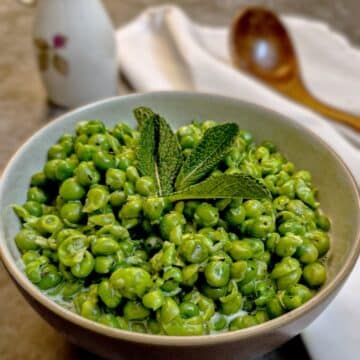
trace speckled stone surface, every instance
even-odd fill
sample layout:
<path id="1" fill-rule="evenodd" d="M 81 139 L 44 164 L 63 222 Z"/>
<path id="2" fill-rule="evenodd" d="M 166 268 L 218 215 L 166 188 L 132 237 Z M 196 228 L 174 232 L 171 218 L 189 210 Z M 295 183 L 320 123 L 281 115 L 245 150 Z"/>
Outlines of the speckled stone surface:
<path id="1" fill-rule="evenodd" d="M 14 0 L 0 0 L 0 172 L 19 145 L 33 133 L 61 111 L 48 106 L 45 91 L 41 83 L 34 60 L 31 38 L 31 32 L 34 9 L 23 7 Z M 10 280 L 0 262 L 0 360 L 25 359 L 29 360 L 76 359 L 97 359 L 94 355 L 89 354 L 68 343 L 38 316 L 25 301 Z M 201 22 L 216 24 L 226 24 L 237 7 L 244 4 L 265 4 L 276 10 L 306 15 L 325 20 L 348 36 L 356 44 L 360 44 L 360 30 L 357 17 L 360 12 L 360 0 L 324 1 L 303 0 L 297 2 L 288 0 L 270 1 L 212 0 L 184 0 L 173 2 L 183 5 L 192 17 Z M 165 3 L 165 1 L 133 0 L 121 1 L 115 0 L 104 1 L 116 26 L 129 20 L 147 5 Z M 308 359 L 299 337 L 282 347 L 263 358 L 268 360 L 293 359 Z M 128 91 L 125 84 L 121 84 L 122 91 Z"/>

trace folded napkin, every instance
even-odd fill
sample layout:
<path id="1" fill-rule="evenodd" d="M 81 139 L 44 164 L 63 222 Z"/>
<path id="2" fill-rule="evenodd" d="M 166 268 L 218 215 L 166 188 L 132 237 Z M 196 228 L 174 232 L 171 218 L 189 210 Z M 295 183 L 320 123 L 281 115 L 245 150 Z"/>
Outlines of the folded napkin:
<path id="1" fill-rule="evenodd" d="M 198 25 L 191 21 L 178 7 L 168 6 L 150 8 L 117 32 L 118 52 L 118 59 L 121 70 L 137 91 L 176 90 L 202 91 L 235 97 L 273 109 L 300 123 L 315 132 L 337 151 L 349 167 L 360 184 L 360 152 L 355 145 L 360 146 L 360 135 L 342 126 L 335 126 L 320 116 L 273 91 L 255 80 L 231 67 L 227 47 L 227 30 L 223 28 L 215 28 Z M 291 35 L 300 59 L 305 81 L 310 89 L 323 100 L 360 115 L 360 52 L 352 48 L 343 37 L 333 32 L 325 24 L 291 16 L 281 17 Z M 356 291 L 356 280 L 360 281 L 360 263 L 357 267 L 338 297 L 314 323 L 304 331 L 303 337 L 313 358 L 318 360 L 349 359 L 360 352 L 360 306 L 360 291 Z"/>

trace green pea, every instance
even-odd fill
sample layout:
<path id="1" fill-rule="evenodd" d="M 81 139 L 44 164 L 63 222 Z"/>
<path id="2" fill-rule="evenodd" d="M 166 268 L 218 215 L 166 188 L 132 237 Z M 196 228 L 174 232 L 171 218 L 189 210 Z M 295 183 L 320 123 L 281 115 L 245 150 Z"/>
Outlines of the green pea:
<path id="1" fill-rule="evenodd" d="M 295 259 L 291 257 L 284 257 L 280 262 L 276 263 L 273 270 L 272 269 L 271 277 L 277 281 L 277 285 L 279 289 L 285 289 L 290 286 L 296 284 L 300 280 L 302 273 L 299 262 Z"/>
<path id="2" fill-rule="evenodd" d="M 212 206 L 208 203 L 202 203 L 196 208 L 195 212 L 194 217 L 195 222 L 200 226 L 205 227 L 212 227 L 214 226 L 218 223 L 219 219 L 219 213 L 217 208 Z"/>
<path id="3" fill-rule="evenodd" d="M 52 288 L 56 286 L 62 281 L 62 277 L 58 270 L 56 266 L 51 264 L 49 264 L 42 267 L 41 274 L 41 279 L 37 284 L 37 285 L 40 289 L 45 290 Z"/>
<path id="4" fill-rule="evenodd" d="M 261 280 L 256 283 L 255 288 L 255 294 L 256 298 L 255 302 L 256 306 L 260 307 L 265 305 L 275 294 L 276 289 L 276 285 L 274 281 L 270 279 L 264 279 L 266 280 Z"/>
<path id="5" fill-rule="evenodd" d="M 135 184 L 136 182 L 140 177 L 140 176 L 136 167 L 134 166 L 129 166 L 126 170 L 126 175 L 128 180 L 131 182 Z"/>
<path id="6" fill-rule="evenodd" d="M 243 241 L 249 245 L 252 251 L 253 257 L 256 258 L 257 258 L 263 254 L 264 252 L 265 247 L 264 246 L 264 242 L 260 240 L 256 239 L 249 238 L 245 238 L 241 240 Z"/>
<path id="7" fill-rule="evenodd" d="M 306 241 L 304 241 L 302 245 L 300 245 L 296 251 L 296 256 L 300 261 L 301 263 L 306 264 L 312 263 L 316 261 L 318 258 L 319 253 L 315 245 L 310 241 L 306 239 Z"/>
<path id="8" fill-rule="evenodd" d="M 117 124 L 114 128 L 112 132 L 112 133 L 122 144 L 126 143 L 124 142 L 124 138 L 127 134 L 127 136 L 132 136 L 133 132 L 133 131 L 130 126 L 129 126 L 126 124 L 120 123 L 122 124 Z"/>
<path id="9" fill-rule="evenodd" d="M 312 291 L 305 286 L 300 284 L 298 284 L 288 288 L 285 292 L 284 296 L 282 298 L 283 303 L 286 309 L 288 310 L 292 310 L 302 305 L 303 304 L 312 297 Z"/>
<path id="10" fill-rule="evenodd" d="M 63 181 L 68 178 L 69 178 L 73 175 L 75 167 L 75 165 L 71 160 L 67 159 L 68 160 L 58 160 L 55 165 L 54 170 L 53 168 L 54 172 L 52 175 L 54 176 L 54 180 Z"/>
<path id="11" fill-rule="evenodd" d="M 214 315 L 215 311 L 215 304 L 213 300 L 203 295 L 200 295 L 198 300 L 197 304 L 199 307 L 201 314 L 202 318 L 206 321 L 207 321 Z"/>
<path id="12" fill-rule="evenodd" d="M 99 317 L 98 322 L 104 325 L 114 328 L 120 328 L 120 325 L 117 317 L 112 314 L 108 313 L 110 314 L 104 314 Z"/>
<path id="13" fill-rule="evenodd" d="M 110 146 L 107 135 L 102 133 L 98 133 L 93 135 L 88 139 L 88 144 L 96 147 L 104 151 L 108 151 L 110 150 Z"/>
<path id="14" fill-rule="evenodd" d="M 77 280 L 75 281 L 66 281 L 62 290 L 62 296 L 64 300 L 66 300 L 70 299 L 82 289 L 84 285 L 82 281 Z"/>
<path id="15" fill-rule="evenodd" d="M 82 235 L 80 231 L 74 229 L 66 228 L 64 230 L 64 228 L 55 234 L 54 235 L 57 243 L 60 244 L 67 238 L 71 236 L 72 235 Z"/>
<path id="16" fill-rule="evenodd" d="M 141 198 L 133 197 L 135 198 L 130 199 L 124 204 L 119 213 L 119 218 L 122 219 L 130 219 L 139 217 L 142 210 L 142 208 L 143 202 Z"/>
<path id="17" fill-rule="evenodd" d="M 296 235 L 300 235 L 300 236 L 305 234 L 305 229 L 303 225 L 299 222 L 295 220 L 290 220 L 282 223 L 278 228 L 279 233 L 282 235 L 286 235 L 290 233 Z"/>
<path id="18" fill-rule="evenodd" d="M 67 154 L 64 147 L 60 144 L 55 144 L 50 147 L 48 151 L 48 158 L 49 160 L 56 159 L 65 159 L 67 156 Z"/>
<path id="19" fill-rule="evenodd" d="M 266 215 L 262 215 L 254 219 L 253 223 L 249 226 L 247 230 L 250 235 L 254 237 L 261 238 L 265 237 L 267 234 L 272 232 L 275 230 L 275 226 L 274 219 L 270 216 Z"/>
<path id="20" fill-rule="evenodd" d="M 318 227 L 320 229 L 326 232 L 329 231 L 331 226 L 330 221 L 328 217 L 318 212 L 316 214 L 316 224 Z"/>
<path id="21" fill-rule="evenodd" d="M 42 204 L 39 203 L 35 201 L 27 201 L 24 205 L 24 209 L 27 210 L 29 214 L 33 216 L 38 217 L 42 216 L 43 212 Z"/>
<path id="22" fill-rule="evenodd" d="M 163 213 L 165 206 L 164 200 L 161 198 L 148 198 L 144 200 L 143 205 L 143 210 L 144 216 L 153 221 L 157 220 L 161 220 L 160 219 Z"/>
<path id="23" fill-rule="evenodd" d="M 200 314 L 200 311 L 197 305 L 190 302 L 186 302 L 186 301 L 181 303 L 179 308 L 181 317 L 185 319 L 191 318 Z"/>
<path id="24" fill-rule="evenodd" d="M 142 320 L 148 317 L 150 313 L 150 312 L 147 308 L 143 306 L 141 302 L 137 301 L 134 301 L 128 300 L 123 309 L 125 319 L 130 320 Z"/>
<path id="25" fill-rule="evenodd" d="M 135 194 L 135 188 L 134 183 L 127 181 L 126 181 L 124 185 L 124 194 L 125 192 L 126 196 L 133 195 Z"/>
<path id="26" fill-rule="evenodd" d="M 155 190 L 155 185 L 154 181 L 151 177 L 147 176 L 142 176 L 144 177 L 141 177 L 136 180 L 136 184 L 135 186 L 136 192 L 144 196 L 148 196 L 154 193 L 156 189 Z"/>
<path id="27" fill-rule="evenodd" d="M 158 315 L 159 313 L 158 318 L 160 322 L 164 324 L 168 323 L 178 316 L 180 314 L 180 310 L 178 305 L 177 304 L 172 298 L 168 297 L 164 298 L 164 303 L 160 309 Z"/>
<path id="28" fill-rule="evenodd" d="M 60 215 L 62 219 L 68 221 L 69 223 L 76 224 L 80 222 L 83 216 L 81 203 L 77 202 L 68 202 L 70 203 L 66 203 L 61 207 L 60 211 Z"/>
<path id="29" fill-rule="evenodd" d="M 206 265 L 204 273 L 207 282 L 210 286 L 217 287 L 221 287 L 225 286 L 228 282 L 230 278 L 230 265 L 222 261 L 211 261 Z"/>
<path id="30" fill-rule="evenodd" d="M 235 260 L 246 260 L 252 257 L 253 255 L 253 251 L 251 246 L 248 242 L 241 240 L 236 240 L 231 243 L 231 246 L 229 252 L 230 256 Z"/>
<path id="31" fill-rule="evenodd" d="M 297 269 L 292 272 L 278 279 L 277 280 L 277 285 L 278 289 L 282 290 L 287 288 L 290 286 L 297 284 L 300 279 L 302 275 L 302 271 L 301 269 Z"/>
<path id="32" fill-rule="evenodd" d="M 74 276 L 78 278 L 85 278 L 90 275 L 94 268 L 95 263 L 94 259 L 92 255 L 89 251 L 85 251 L 83 259 L 80 262 L 76 264 L 71 267 L 71 271 Z"/>
<path id="33" fill-rule="evenodd" d="M 109 197 L 109 202 L 112 207 L 120 207 L 126 202 L 127 198 L 127 196 L 124 191 L 115 191 L 111 193 Z"/>
<path id="34" fill-rule="evenodd" d="M 91 250 L 94 255 L 111 255 L 115 253 L 119 250 L 119 245 L 117 241 L 110 236 L 103 236 L 97 237 L 92 241 L 91 246 Z"/>
<path id="35" fill-rule="evenodd" d="M 109 273 L 112 269 L 114 265 L 115 261 L 113 256 L 97 256 L 95 259 L 95 263 L 94 268 L 95 272 L 101 274 L 105 274 Z"/>
<path id="36" fill-rule="evenodd" d="M 161 220 L 160 223 L 160 230 L 161 234 L 165 239 L 169 239 L 171 231 L 176 227 L 178 226 L 182 227 L 185 225 L 186 221 L 183 215 L 175 211 L 172 211 L 164 216 Z"/>
<path id="37" fill-rule="evenodd" d="M 229 301 L 225 302 L 221 302 L 221 312 L 226 315 L 230 315 L 238 312 L 241 309 L 243 302 L 242 294 L 238 293 Z"/>
<path id="38" fill-rule="evenodd" d="M 280 316 L 285 313 L 285 310 L 278 297 L 276 296 L 272 298 L 266 303 L 266 308 L 270 318 L 275 318 Z"/>
<path id="39" fill-rule="evenodd" d="M 39 236 L 39 235 L 36 231 L 29 229 L 21 229 L 17 234 L 15 237 L 15 241 L 18 248 L 23 251 L 32 250 L 36 250 L 40 247 L 39 246 L 36 241 Z"/>
<path id="40" fill-rule="evenodd" d="M 52 234 L 60 230 L 63 226 L 63 225 L 59 217 L 55 215 L 43 215 L 37 220 L 36 227 L 38 231 L 42 234 Z"/>
<path id="41" fill-rule="evenodd" d="M 229 152 L 226 156 L 225 158 L 225 162 L 229 169 L 230 168 L 238 168 L 240 164 L 244 157 L 244 153 L 238 149 L 233 147 L 234 148 L 231 148 Z"/>
<path id="42" fill-rule="evenodd" d="M 84 257 L 88 244 L 87 237 L 79 233 L 79 235 L 75 234 L 69 236 L 62 241 L 58 249 L 58 254 L 60 262 L 66 266 L 73 266 L 82 261 Z"/>
<path id="43" fill-rule="evenodd" d="M 229 329 L 231 331 L 233 331 L 250 327 L 257 325 L 258 323 L 255 317 L 250 315 L 245 315 L 237 317 L 235 319 L 230 322 Z"/>
<path id="44" fill-rule="evenodd" d="M 274 207 L 277 211 L 282 211 L 286 209 L 288 204 L 289 204 L 290 200 L 287 196 L 283 195 L 281 195 L 274 199 L 273 203 Z"/>
<path id="45" fill-rule="evenodd" d="M 190 263 L 200 263 L 205 260 L 208 256 L 209 252 L 208 244 L 206 238 L 202 235 L 198 234 L 192 235 L 194 234 L 187 234 L 182 237 L 182 242 L 180 245 L 179 251 L 186 261 Z"/>
<path id="46" fill-rule="evenodd" d="M 192 265 L 185 266 L 182 270 L 182 284 L 186 286 L 193 286 L 196 282 L 198 279 L 198 272 L 199 270 L 198 265 L 194 264 L 190 264 Z"/>
<path id="47" fill-rule="evenodd" d="M 76 129 L 77 134 L 85 134 L 89 136 L 90 136 L 97 133 L 105 133 L 106 129 L 104 124 L 99 120 L 90 120 L 88 121 L 82 121 L 77 124 Z"/>
<path id="48" fill-rule="evenodd" d="M 163 304 L 164 302 L 164 297 L 161 291 L 159 290 L 154 290 L 145 294 L 143 298 L 142 297 L 142 302 L 145 307 L 150 309 L 154 311 L 158 310 Z"/>
<path id="49" fill-rule="evenodd" d="M 92 160 L 94 154 L 98 151 L 96 147 L 92 145 L 79 143 L 75 145 L 75 151 L 76 155 L 80 161 L 88 161 Z"/>
<path id="50" fill-rule="evenodd" d="M 100 298 L 107 307 L 111 309 L 118 307 L 121 301 L 121 296 L 112 286 L 109 280 L 102 280 L 98 288 L 98 294 Z"/>
<path id="51" fill-rule="evenodd" d="M 83 187 L 78 183 L 77 182 L 75 178 L 69 178 L 64 181 L 61 185 L 59 191 L 61 197 L 66 201 L 70 201 L 81 200 L 85 194 L 85 191 Z"/>
<path id="52" fill-rule="evenodd" d="M 106 185 L 110 187 L 111 189 L 116 190 L 121 190 L 123 187 L 126 181 L 126 175 L 124 171 L 117 169 L 113 169 L 111 168 L 106 171 L 105 180 Z"/>
<path id="53" fill-rule="evenodd" d="M 278 191 L 280 195 L 286 195 L 287 197 L 291 199 L 295 198 L 295 180 L 291 179 L 281 184 L 283 185 L 279 186 Z"/>
<path id="54" fill-rule="evenodd" d="M 242 260 L 231 263 L 230 274 L 231 278 L 236 280 L 239 281 L 240 281 L 244 279 L 247 268 L 247 262 Z"/>
<path id="55" fill-rule="evenodd" d="M 312 242 L 317 249 L 320 257 L 324 256 L 328 251 L 330 247 L 330 242 L 328 234 L 324 232 L 317 230 L 313 231 L 306 234 L 306 238 Z"/>
<path id="56" fill-rule="evenodd" d="M 201 292 L 207 297 L 213 300 L 217 300 L 225 296 L 227 292 L 227 288 L 226 286 L 220 287 L 213 287 L 207 284 L 203 284 L 201 287 Z"/>
<path id="57" fill-rule="evenodd" d="M 35 260 L 28 263 L 25 268 L 25 272 L 27 276 L 30 280 L 31 281 L 36 284 L 40 282 L 42 277 L 41 273 L 44 266 L 45 266 L 49 263 L 49 259 L 47 257 L 43 256 L 39 256 L 39 257 L 35 259 Z"/>
<path id="58" fill-rule="evenodd" d="M 48 200 L 47 196 L 43 190 L 37 187 L 32 187 L 28 190 L 27 195 L 27 201 L 34 201 L 42 204 L 46 202 Z"/>
<path id="59" fill-rule="evenodd" d="M 115 158 L 112 154 L 104 152 L 105 151 L 98 151 L 93 154 L 92 159 L 93 162 L 97 169 L 104 171 L 115 167 Z"/>
<path id="60" fill-rule="evenodd" d="M 114 224 L 107 224 L 109 225 L 104 225 L 97 233 L 97 235 L 110 235 L 115 239 L 118 241 L 126 240 L 130 237 L 129 233 L 127 229 L 120 225 Z"/>
<path id="61" fill-rule="evenodd" d="M 164 283 L 161 287 L 164 291 L 170 292 L 178 288 L 179 284 L 182 280 L 182 273 L 180 269 L 175 267 L 170 267 L 165 270 L 163 277 Z M 164 263 L 164 258 L 163 261 Z"/>
<path id="62" fill-rule="evenodd" d="M 86 318 L 91 320 L 98 321 L 101 315 L 101 311 L 98 305 L 96 300 L 92 298 L 91 298 L 84 301 L 81 307 L 80 314 L 82 316 Z"/>
<path id="63" fill-rule="evenodd" d="M 314 263 L 306 265 L 303 270 L 303 276 L 306 283 L 311 287 L 318 287 L 324 284 L 326 280 L 326 270 L 324 266 L 318 262 L 314 262 Z"/>
<path id="64" fill-rule="evenodd" d="M 33 174 L 31 178 L 31 186 L 34 187 L 40 187 L 45 185 L 46 183 L 46 174 L 45 176 L 44 172 L 38 172 L 34 174 Z"/>
<path id="65" fill-rule="evenodd" d="M 161 335 L 163 331 L 161 327 L 161 326 L 157 320 L 151 318 L 147 320 L 147 327 L 150 333 L 153 334 L 157 335 Z"/>
<path id="66" fill-rule="evenodd" d="M 276 246 L 275 252 L 278 256 L 283 257 L 290 256 L 294 255 L 299 246 L 301 246 L 303 242 L 301 238 L 301 237 L 289 233 L 289 234 L 280 238 Z"/>
<path id="67" fill-rule="evenodd" d="M 210 319 L 210 323 L 209 324 L 212 330 L 219 331 L 224 330 L 227 325 L 227 321 L 225 316 L 218 313 L 217 313 Z"/>
<path id="68" fill-rule="evenodd" d="M 263 214 L 264 209 L 262 203 L 258 200 L 248 200 L 244 202 L 243 206 L 245 210 L 247 218 L 256 218 Z"/>
<path id="69" fill-rule="evenodd" d="M 26 265 L 37 259 L 40 256 L 38 252 L 33 250 L 26 250 L 22 255 L 21 260 L 22 258 L 23 263 Z"/>
<path id="70" fill-rule="evenodd" d="M 226 220 L 230 225 L 237 226 L 241 224 L 242 224 L 245 219 L 246 215 L 246 212 L 244 207 L 240 205 L 240 206 L 235 208 L 231 208 L 226 212 L 225 217 Z"/>
<path id="71" fill-rule="evenodd" d="M 307 186 L 307 185 L 303 180 L 299 179 L 295 181 L 295 191 L 298 198 L 308 205 L 315 209 L 320 204 L 315 201 L 314 193 L 311 188 Z"/>
<path id="72" fill-rule="evenodd" d="M 145 294 L 147 290 L 151 287 L 152 283 L 150 274 L 146 271 L 140 268 L 132 267 L 127 268 L 120 268 L 113 272 L 110 278 L 111 285 L 116 289 L 118 289 L 123 296 L 129 299 L 134 299 L 136 296 L 141 297 Z"/>
<path id="73" fill-rule="evenodd" d="M 83 212 L 88 213 L 90 213 L 103 208 L 107 205 L 109 198 L 109 194 L 106 188 L 102 186 L 95 186 L 89 190 L 86 196 L 86 200 L 85 205 L 83 208 Z"/>
<path id="74" fill-rule="evenodd" d="M 78 166 L 75 171 L 75 178 L 77 182 L 81 185 L 86 187 L 89 186 L 99 183 L 100 179 L 100 174 L 96 169 L 93 163 L 94 162 L 81 162 Z"/>

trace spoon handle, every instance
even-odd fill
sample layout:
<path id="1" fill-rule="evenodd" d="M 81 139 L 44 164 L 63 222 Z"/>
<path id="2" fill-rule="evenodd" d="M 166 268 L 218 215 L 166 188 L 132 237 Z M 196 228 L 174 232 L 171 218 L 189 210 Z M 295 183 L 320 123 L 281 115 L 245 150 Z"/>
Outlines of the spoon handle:
<path id="1" fill-rule="evenodd" d="M 339 122 L 347 125 L 360 132 L 360 116 L 348 113 L 340 110 L 325 103 L 321 101 L 311 94 L 301 80 L 296 80 L 296 81 L 288 83 L 286 87 L 280 86 L 275 86 L 279 91 L 288 96 L 292 98 L 298 102 L 303 104 L 315 111 L 323 115 L 331 120 Z"/>

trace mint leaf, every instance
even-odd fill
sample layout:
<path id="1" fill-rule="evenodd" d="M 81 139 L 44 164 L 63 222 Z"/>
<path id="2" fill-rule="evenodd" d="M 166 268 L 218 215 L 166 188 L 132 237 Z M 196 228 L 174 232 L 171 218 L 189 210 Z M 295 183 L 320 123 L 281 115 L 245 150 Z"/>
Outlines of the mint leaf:
<path id="1" fill-rule="evenodd" d="M 199 144 L 194 149 L 184 163 L 178 175 L 175 183 L 175 187 L 178 192 L 196 183 L 202 179 L 220 162 L 229 150 L 238 132 L 238 126 L 233 123 L 227 123 L 225 124 L 216 126 L 209 129 L 205 132 L 203 137 Z"/>
<path id="2" fill-rule="evenodd" d="M 228 175 L 224 174 L 217 176 L 211 176 L 201 182 L 191 186 L 184 190 L 172 194 L 168 196 L 168 199 L 172 201 L 188 200 L 193 199 L 208 199 L 231 198 L 240 197 L 246 199 L 256 199 L 271 198 L 271 192 L 255 178 L 245 174 L 236 174 Z"/>
<path id="3" fill-rule="evenodd" d="M 176 136 L 164 118 L 162 118 L 147 108 L 138 108 L 133 112 L 138 114 L 141 119 L 141 130 L 139 144 L 137 152 L 138 168 L 142 176 L 149 176 L 153 178 L 157 188 L 157 192 L 160 196 L 170 194 L 173 190 L 173 186 L 175 179 L 183 161 L 181 149 Z M 146 109 L 146 111 L 140 110 L 141 109 Z"/>
<path id="4" fill-rule="evenodd" d="M 145 121 L 146 120 L 151 118 L 155 115 L 154 113 L 150 108 L 146 107 L 138 107 L 134 109 L 133 112 L 138 124 L 138 130 L 142 130 L 141 129 Z"/>
<path id="5" fill-rule="evenodd" d="M 148 176 L 153 178 L 156 184 L 157 188 L 159 188 L 160 182 L 158 177 L 158 173 L 156 155 L 157 151 L 156 134 L 156 125 L 157 121 L 154 113 L 153 116 L 145 120 L 142 125 L 142 129 L 140 135 L 139 143 L 137 151 L 137 158 L 138 162 L 137 167 L 140 172 L 142 176 Z"/>
<path id="6" fill-rule="evenodd" d="M 163 194 L 167 194 L 171 193 L 174 189 L 173 185 L 177 175 L 182 165 L 183 161 L 183 157 L 180 145 L 176 136 L 166 121 L 162 117 L 158 117 L 158 136 L 159 140 L 158 145 L 158 154 L 157 158 L 158 162 L 158 168 L 161 185 Z"/>

